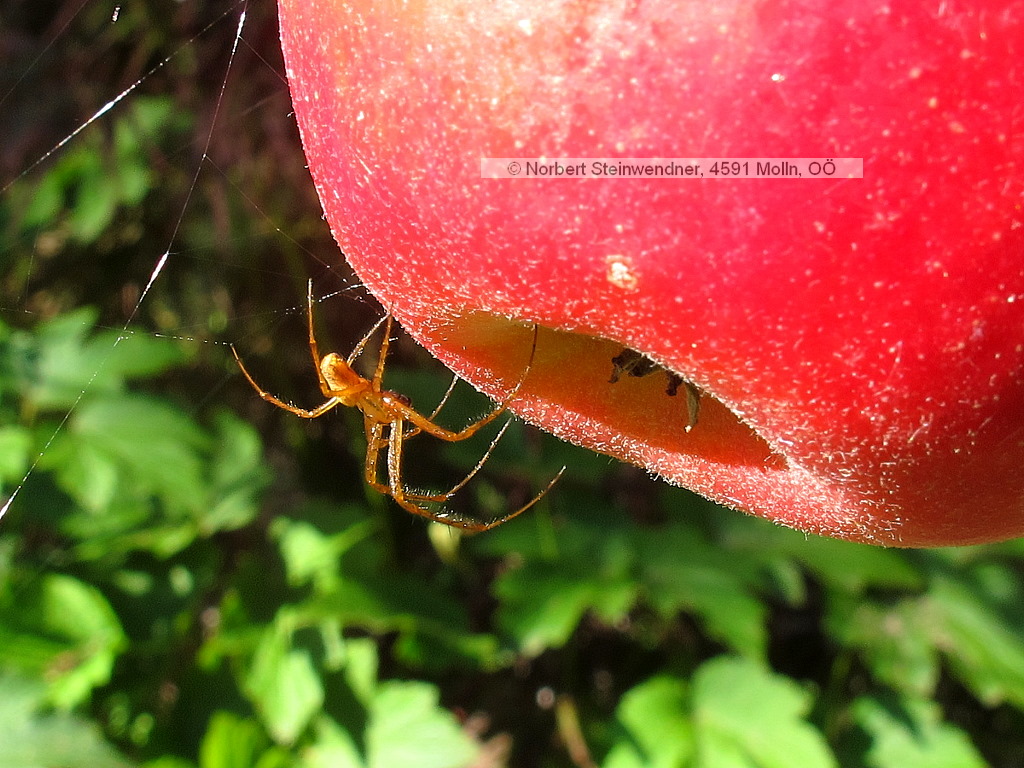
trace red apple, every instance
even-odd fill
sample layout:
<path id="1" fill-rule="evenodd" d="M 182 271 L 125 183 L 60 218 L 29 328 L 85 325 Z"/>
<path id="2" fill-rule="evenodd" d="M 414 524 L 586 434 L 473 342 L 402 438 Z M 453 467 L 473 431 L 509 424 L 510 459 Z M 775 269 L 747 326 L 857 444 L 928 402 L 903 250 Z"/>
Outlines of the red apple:
<path id="1" fill-rule="evenodd" d="M 468 381 L 499 399 L 524 373 L 533 322 L 542 327 L 538 352 L 514 411 L 567 440 L 626 459 L 724 504 L 810 532 L 881 544 L 920 546 L 984 542 L 1024 533 L 1024 2 L 861 3 L 826 0 L 537 2 L 280 0 L 282 39 L 294 105 L 311 169 L 328 219 L 342 250 L 365 283 L 413 336 Z M 862 179 L 481 179 L 481 157 L 616 158 L 864 158 Z M 688 432 L 686 397 L 667 395 L 665 375 L 610 381 L 613 359 L 625 346 L 645 354 L 703 390 L 699 422 Z"/>

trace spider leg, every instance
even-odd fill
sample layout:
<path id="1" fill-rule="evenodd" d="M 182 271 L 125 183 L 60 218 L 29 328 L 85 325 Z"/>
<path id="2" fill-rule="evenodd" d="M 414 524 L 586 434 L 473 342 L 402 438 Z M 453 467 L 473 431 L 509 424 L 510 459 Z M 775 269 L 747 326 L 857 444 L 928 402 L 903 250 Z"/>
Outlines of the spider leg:
<path id="1" fill-rule="evenodd" d="M 458 381 L 458 377 L 454 375 L 445 393 L 435 408 L 427 418 L 432 421 L 437 416 L 449 399 Z"/>
<path id="2" fill-rule="evenodd" d="M 261 388 L 256 382 L 244 365 L 235 347 L 231 345 L 231 350 L 241 371 L 250 384 L 262 399 L 297 416 L 309 419 L 318 418 L 341 403 L 338 397 L 331 396 L 321 405 L 313 409 L 303 409 L 285 402 Z"/>
<path id="3" fill-rule="evenodd" d="M 450 430 L 436 424 L 432 420 L 438 409 L 428 418 L 417 412 L 410 407 L 396 404 L 394 409 L 401 412 L 403 419 L 409 421 L 415 426 L 416 430 L 410 430 L 411 434 L 407 433 L 406 437 L 412 436 L 420 431 L 426 432 L 440 439 L 450 442 L 465 440 L 490 423 L 505 411 L 508 405 L 519 393 L 532 367 L 536 351 L 538 335 L 538 328 L 535 324 L 530 355 L 524 372 L 519 381 L 510 393 L 489 413 L 477 421 L 459 430 Z"/>
<path id="4" fill-rule="evenodd" d="M 477 532 L 481 532 L 490 530 L 503 524 L 516 517 L 529 509 L 539 502 L 551 489 L 558 481 L 567 469 L 564 465 L 542 490 L 537 494 L 528 502 L 516 510 L 503 516 L 494 519 L 485 523 L 476 523 L 471 526 L 465 526 L 457 524 L 457 527 L 464 527 Z"/>
<path id="5" fill-rule="evenodd" d="M 362 352 L 372 335 L 379 329 L 381 325 L 385 325 L 384 337 L 382 341 L 375 371 L 372 381 L 372 389 L 378 392 L 382 389 L 381 384 L 384 372 L 393 326 L 393 315 L 387 314 L 378 321 L 363 337 L 346 360 L 350 367 Z M 458 380 L 458 376 L 453 376 L 452 380 L 439 403 L 427 418 L 432 422 L 451 396 Z M 423 430 L 418 427 L 406 431 L 405 438 L 412 438 Z"/>
<path id="6" fill-rule="evenodd" d="M 365 424 L 366 428 L 367 452 L 365 463 L 365 477 L 367 484 L 380 493 L 395 498 L 394 486 L 390 482 L 390 458 L 389 462 L 389 483 L 381 482 L 379 474 L 380 452 L 386 449 L 389 457 L 394 443 L 389 434 L 385 436 L 385 428 L 392 430 L 403 430 L 403 425 L 400 420 L 395 422 L 374 421 L 367 419 Z M 447 496 L 432 495 L 413 493 L 409 491 L 402 485 L 400 489 L 401 500 L 395 499 L 406 509 L 404 501 L 446 501 Z"/>
<path id="7" fill-rule="evenodd" d="M 442 409 L 450 397 L 458 381 L 458 377 L 453 375 L 451 382 L 442 398 L 430 415 L 425 418 L 433 423 L 433 421 Z M 422 429 L 418 427 L 408 430 L 405 434 L 405 440 L 422 433 Z"/>
<path id="8" fill-rule="evenodd" d="M 372 390 L 376 392 L 381 392 L 381 383 L 385 367 L 391 337 L 393 322 L 392 315 L 389 313 L 385 318 L 385 328 L 383 337 L 374 374 L 372 380 Z"/>
<path id="9" fill-rule="evenodd" d="M 413 514 L 437 522 L 463 528 L 470 528 L 475 522 L 440 510 L 436 511 L 415 503 L 415 501 L 429 501 L 434 499 L 407 492 L 401 478 L 401 466 L 404 431 L 400 422 L 394 422 L 389 435 L 389 442 L 387 463 L 388 467 L 388 493 L 400 507 Z M 448 498 L 439 496 L 440 500 Z"/>
<path id="10" fill-rule="evenodd" d="M 401 475 L 404 428 L 401 420 L 392 421 L 388 439 L 388 454 L 387 458 L 388 480 L 387 492 L 402 508 L 419 516 L 434 520 L 437 516 L 429 509 L 415 504 L 412 500 L 432 501 L 429 497 L 407 492 L 404 486 Z"/>
<path id="11" fill-rule="evenodd" d="M 315 368 L 317 372 L 319 386 L 323 395 L 328 398 L 340 402 L 345 391 L 333 391 L 321 367 L 322 361 L 316 340 L 314 322 L 314 309 L 313 282 L 311 278 L 307 283 L 307 313 L 308 341 Z M 323 410 L 316 415 L 322 415 Z"/>
<path id="12" fill-rule="evenodd" d="M 388 492 L 397 504 L 407 511 L 418 516 L 453 527 L 472 532 L 480 532 L 492 529 L 516 517 L 529 509 L 548 493 L 565 471 L 564 466 L 542 490 L 524 505 L 512 512 L 489 521 L 480 521 L 451 510 L 429 508 L 414 502 L 445 502 L 472 479 L 487 461 L 509 424 L 503 426 L 481 459 L 468 475 L 448 492 L 434 495 L 407 493 L 401 478 L 402 451 L 405 434 L 401 421 L 392 422 L 388 442 Z"/>
<path id="13" fill-rule="evenodd" d="M 313 295 L 313 282 L 311 278 L 307 283 L 307 320 L 309 345 L 314 363 L 315 370 L 320 371 L 320 366 L 321 358 L 315 336 L 313 309 L 314 304 Z M 326 396 L 327 392 L 322 376 L 320 376 L 322 389 Z"/>
<path id="14" fill-rule="evenodd" d="M 378 492 L 387 495 L 391 494 L 389 485 L 380 481 L 379 476 L 379 460 L 381 449 L 387 446 L 389 441 L 383 434 L 384 428 L 388 426 L 387 422 L 375 421 L 364 419 L 367 444 L 367 449 L 364 468 L 366 482 Z"/>
<path id="15" fill-rule="evenodd" d="M 369 340 L 390 317 L 386 315 L 378 320 L 361 339 L 350 354 L 346 361 L 350 367 L 363 351 Z"/>
<path id="16" fill-rule="evenodd" d="M 447 501 L 470 482 L 474 476 L 478 473 L 491 456 L 496 446 L 512 422 L 508 421 L 501 428 L 477 463 L 464 478 L 446 492 L 434 494 L 412 494 L 405 490 L 403 495 L 407 499 L 413 499 L 419 501 L 442 503 Z M 410 432 L 403 434 L 402 440 L 408 439 Z"/>
<path id="17" fill-rule="evenodd" d="M 439 495 L 439 498 L 431 500 L 444 501 L 449 499 L 465 486 L 480 470 L 488 460 L 492 454 L 499 441 L 510 426 L 511 421 L 506 421 L 472 470 L 459 482 L 446 493 Z"/>
<path id="18" fill-rule="evenodd" d="M 381 494 L 394 497 L 394 492 L 391 484 L 381 482 L 379 478 L 379 458 L 381 450 L 386 448 L 390 453 L 391 437 L 384 437 L 384 428 L 397 429 L 402 428 L 398 423 L 374 422 L 367 432 L 368 447 L 365 465 L 365 472 L 366 482 L 375 490 Z M 401 491 L 402 501 L 444 501 L 448 497 L 413 493 L 405 489 L 403 484 Z"/>

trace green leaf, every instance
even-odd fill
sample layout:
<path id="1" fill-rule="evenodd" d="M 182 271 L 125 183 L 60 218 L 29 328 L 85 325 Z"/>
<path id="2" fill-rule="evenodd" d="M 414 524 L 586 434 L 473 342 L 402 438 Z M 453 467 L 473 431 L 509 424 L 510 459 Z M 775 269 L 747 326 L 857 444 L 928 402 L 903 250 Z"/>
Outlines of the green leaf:
<path id="1" fill-rule="evenodd" d="M 218 487 L 229 488 L 239 485 L 252 485 L 254 473 L 262 483 L 268 480 L 268 473 L 265 467 L 262 444 L 259 434 L 251 425 L 229 412 L 221 411 L 216 415 L 215 426 L 217 443 L 212 465 L 211 478 Z"/>
<path id="2" fill-rule="evenodd" d="M 56 677 L 51 686 L 50 698 L 59 706 L 69 708 L 85 700 L 93 687 L 108 682 L 116 658 L 126 646 L 127 640 L 116 614 L 102 593 L 94 587 L 67 576 L 55 574 L 46 577 L 40 603 L 45 628 L 52 632 L 75 643 L 75 655 L 79 657 L 79 664 Z"/>
<path id="3" fill-rule="evenodd" d="M 80 173 L 69 218 L 72 234 L 80 241 L 86 243 L 94 242 L 111 223 L 119 205 L 119 188 L 117 180 L 111 177 L 98 157 L 89 153 L 92 157 L 86 160 L 85 152 L 81 154 L 83 161 L 80 166 Z"/>
<path id="4" fill-rule="evenodd" d="M 259 513 L 259 493 L 270 483 L 271 475 L 264 461 L 261 439 L 253 427 L 227 412 L 220 412 L 215 421 L 215 443 L 209 472 L 213 505 L 202 516 L 205 531 L 220 530 L 236 530 L 253 521 Z"/>
<path id="5" fill-rule="evenodd" d="M 859 593 L 869 588 L 904 589 L 920 589 L 923 585 L 922 576 L 899 550 L 842 541 L 819 536 L 807 537 L 800 535 L 798 540 L 788 549 L 789 553 L 820 577 L 825 582 L 851 592 Z"/>
<path id="6" fill-rule="evenodd" d="M 83 509 L 98 516 L 105 515 L 109 523 L 116 523 L 116 516 L 110 515 L 119 491 L 121 474 L 117 461 L 101 447 L 79 439 L 68 431 L 57 435 L 39 466 L 46 468 L 55 467 L 62 487 L 74 498 Z M 91 519 L 82 534 L 86 536 L 96 536 L 99 531 Z M 65 520 L 65 530 L 72 532 L 74 518 Z"/>
<path id="7" fill-rule="evenodd" d="M 376 580 L 369 577 L 360 581 L 343 580 L 331 595 L 312 599 L 296 607 L 292 614 L 297 626 L 328 628 L 335 625 L 381 634 L 395 631 L 398 635 L 392 649 L 397 659 L 407 665 L 444 672 L 463 669 L 467 666 L 493 666 L 497 652 L 497 641 L 490 635 L 473 633 L 467 628 L 468 620 L 462 607 L 445 594 L 425 582 L 403 578 L 393 574 L 393 578 Z M 404 592 L 405 598 L 397 599 Z"/>
<path id="8" fill-rule="evenodd" d="M 977 751 L 965 733 L 949 723 L 942 722 L 941 708 L 933 702 L 921 699 L 909 699 L 899 700 L 862 697 L 853 704 L 851 711 L 855 720 L 873 739 L 867 754 L 867 764 L 872 768 L 987 768 L 988 764 Z"/>
<path id="9" fill-rule="evenodd" d="M 182 758 L 171 756 L 162 756 L 143 764 L 142 768 L 196 768 L 196 764 Z"/>
<path id="10" fill-rule="evenodd" d="M 64 206 L 64 196 L 63 181 L 58 173 L 47 173 L 42 176 L 37 184 L 30 190 L 24 188 L 18 189 L 18 192 L 29 192 L 23 204 L 22 210 L 23 214 L 22 226 L 26 229 L 49 228 L 59 216 Z"/>
<path id="11" fill-rule="evenodd" d="M 90 387 L 120 388 L 124 380 L 152 377 L 182 363 L 186 358 L 184 348 L 172 340 L 143 333 L 130 333 L 126 335 L 104 331 L 95 335 L 86 345 L 83 356 L 87 365 L 95 363 L 97 378 Z"/>
<path id="12" fill-rule="evenodd" d="M 264 631 L 254 656 L 251 668 L 244 682 L 245 691 L 255 704 L 268 730 L 277 742 L 287 744 L 293 743 L 307 726 L 324 701 L 324 689 L 318 673 L 310 655 L 306 650 L 292 648 L 289 635 L 277 626 L 271 626 Z"/>
<path id="13" fill-rule="evenodd" d="M 920 589 L 924 583 L 923 576 L 902 551 L 837 540 L 819 536 L 812 536 L 762 520 L 731 517 L 723 518 L 723 524 L 728 532 L 728 547 L 734 558 L 741 553 L 748 557 L 773 560 L 788 559 L 798 562 L 828 585 L 847 592 L 860 593 L 869 588 L 904 589 Z"/>
<path id="14" fill-rule="evenodd" d="M 144 491 L 158 495 L 175 510 L 205 510 L 207 490 L 203 475 L 203 450 L 209 446 L 209 438 L 192 419 L 167 402 L 140 395 L 125 395 L 120 397 L 102 397 L 83 402 L 73 415 L 71 425 L 73 436 L 115 461 L 133 485 Z"/>
<path id="15" fill-rule="evenodd" d="M 645 534 L 640 539 L 639 561 L 646 597 L 664 618 L 670 618 L 681 610 L 692 611 L 701 617 L 710 635 L 724 642 L 740 653 L 756 659 L 764 658 L 767 644 L 766 607 L 754 592 L 754 585 L 759 582 L 755 563 L 738 562 L 734 554 L 718 549 L 695 531 L 685 526 L 673 526 L 665 530 Z"/>
<path id="16" fill-rule="evenodd" d="M 843 646 L 858 649 L 862 654 L 865 662 L 878 680 L 898 690 L 923 696 L 932 695 L 938 681 L 940 669 L 939 654 L 933 638 L 934 626 L 933 618 L 925 603 L 916 598 L 901 600 L 892 605 L 846 597 L 832 596 L 825 621 L 831 633 Z"/>
<path id="17" fill-rule="evenodd" d="M 604 581 L 595 573 L 590 578 L 562 572 L 558 569 L 537 567 L 518 569 L 505 574 L 494 584 L 494 590 L 501 603 L 498 619 L 503 631 L 515 637 L 522 652 L 533 657 L 547 649 L 561 647 L 566 643 L 585 613 L 593 609 L 610 622 L 626 614 L 636 599 L 636 585 L 628 579 Z"/>
<path id="18" fill-rule="evenodd" d="M 685 683 L 675 677 L 657 676 L 635 687 L 624 695 L 616 711 L 616 717 L 626 734 L 611 747 L 602 768 L 676 768 L 690 764 L 694 756 L 695 742 Z"/>
<path id="19" fill-rule="evenodd" d="M 58 410 L 73 407 L 86 390 L 93 395 L 121 390 L 126 379 L 154 375 L 184 360 L 183 347 L 168 340 L 141 334 L 122 335 L 116 332 L 106 331 L 90 335 L 95 325 L 97 314 L 93 308 L 87 307 L 54 318 L 40 325 L 33 336 L 15 337 L 9 354 L 16 379 L 27 400 L 40 410 Z"/>
<path id="20" fill-rule="evenodd" d="M 1019 573 L 1000 567 L 1001 584 L 984 584 L 975 579 L 938 577 L 929 593 L 927 610 L 936 642 L 946 649 L 949 662 L 958 675 L 975 691 L 982 701 L 992 707 L 1007 700 L 1019 708 L 1024 708 L 1024 614 L 1020 611 L 1024 601 L 1024 592 L 1019 581 Z"/>
<path id="21" fill-rule="evenodd" d="M 331 539 L 315 526 L 304 521 L 297 521 L 286 518 L 279 518 L 272 523 L 271 531 L 278 542 L 286 568 L 289 583 L 298 586 L 308 583 L 318 576 L 324 579 L 328 585 L 336 583 L 339 576 L 337 572 L 337 553 L 331 543 Z"/>
<path id="22" fill-rule="evenodd" d="M 602 768 L 674 768 L 693 765 L 703 768 L 834 768 L 837 764 L 822 735 L 805 720 L 812 698 L 789 679 L 773 674 L 760 665 L 742 658 L 720 657 L 704 664 L 695 674 L 690 691 L 682 680 L 666 676 L 657 676 L 626 693 L 615 714 L 626 735 L 614 743 Z"/>
<path id="23" fill-rule="evenodd" d="M 366 764 L 355 740 L 351 734 L 325 715 L 317 719 L 314 742 L 302 751 L 300 768 L 366 768 Z"/>
<path id="24" fill-rule="evenodd" d="M 257 724 L 227 712 L 215 712 L 212 717 L 199 749 L 199 768 L 254 768 L 260 755 L 268 746 L 268 740 Z"/>
<path id="25" fill-rule="evenodd" d="M 39 466 L 54 471 L 62 489 L 78 502 L 80 508 L 60 518 L 61 533 L 80 540 L 75 554 L 86 560 L 145 549 L 163 557 L 171 556 L 197 539 L 219 530 L 233 530 L 248 524 L 258 515 L 260 494 L 269 480 L 259 441 L 251 427 L 228 415 L 221 414 L 216 421 L 217 430 L 213 438 L 185 414 L 166 402 L 140 395 L 105 395 L 85 401 L 72 414 L 71 428 L 56 434 Z"/>
<path id="26" fill-rule="evenodd" d="M 69 709 L 87 700 L 94 687 L 108 683 L 116 659 L 125 648 L 127 641 L 117 616 L 101 592 L 95 588 L 66 575 L 49 574 L 34 583 L 31 590 L 19 595 L 19 600 L 11 609 L 11 628 L 18 641 L 3 650 L 3 655 L 25 669 L 41 668 L 49 679 L 48 694 L 51 703 L 63 709 Z"/>
<path id="27" fill-rule="evenodd" d="M 25 334 L 12 340 L 12 365 L 18 385 L 26 400 L 39 410 L 69 408 L 78 401 L 83 391 L 96 374 L 96 365 L 89 366 L 83 355 L 87 335 L 96 323 L 97 313 L 93 308 L 84 308 L 56 317 L 40 325 L 33 336 Z"/>
<path id="28" fill-rule="evenodd" d="M 0 427 L 0 483 L 7 481 L 20 482 L 28 468 L 30 460 L 32 441 L 31 431 L 23 427 L 13 425 Z"/>
<path id="29" fill-rule="evenodd" d="M 811 707 L 811 696 L 790 679 L 774 674 L 752 661 L 737 658 L 719 657 L 700 666 L 693 680 L 693 708 L 700 766 L 741 766 L 753 768 L 834 768 L 837 764 L 821 733 L 804 719 Z"/>
<path id="30" fill-rule="evenodd" d="M 272 525 L 272 531 L 279 544 L 290 583 L 297 586 L 314 581 L 322 592 L 329 592 L 339 587 L 341 575 L 338 569 L 338 561 L 348 550 L 365 539 L 373 531 L 375 524 L 373 520 L 367 519 L 349 526 L 345 530 L 330 536 L 324 535 L 318 528 L 307 522 L 278 518 Z"/>
<path id="31" fill-rule="evenodd" d="M 376 642 L 368 638 L 353 638 L 345 641 L 345 678 L 354 695 L 365 707 L 369 707 L 377 684 L 378 658 Z"/>
<path id="32" fill-rule="evenodd" d="M 126 768 L 132 764 L 116 752 L 103 738 L 95 725 L 75 715 L 66 713 L 43 713 L 38 710 L 47 694 L 43 683 L 5 674 L 0 679 L 0 750 L 3 768 Z"/>
<path id="33" fill-rule="evenodd" d="M 475 744 L 459 727 L 453 715 L 438 706 L 438 692 L 434 686 L 420 682 L 389 682 L 380 684 L 370 709 L 366 739 L 369 768 L 462 768 L 472 762 L 477 752 Z"/>

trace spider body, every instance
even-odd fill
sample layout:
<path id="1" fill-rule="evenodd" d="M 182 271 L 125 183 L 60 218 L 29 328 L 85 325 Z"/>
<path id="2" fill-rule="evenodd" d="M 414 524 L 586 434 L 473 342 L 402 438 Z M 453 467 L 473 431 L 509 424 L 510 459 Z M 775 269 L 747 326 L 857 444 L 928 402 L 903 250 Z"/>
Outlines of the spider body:
<path id="1" fill-rule="evenodd" d="M 476 474 L 488 459 L 508 425 L 503 426 L 474 468 L 457 484 L 447 492 L 435 494 L 413 492 L 407 489 L 402 478 L 404 442 L 423 432 L 450 443 L 470 438 L 505 411 L 509 402 L 516 396 L 531 368 L 536 348 L 536 327 L 529 360 L 522 378 L 509 395 L 487 415 L 460 430 L 448 430 L 433 421 L 454 389 L 455 379 L 433 412 L 427 417 L 414 409 L 406 396 L 381 388 L 392 327 L 392 318 L 389 313 L 383 321 L 385 328 L 376 367 L 372 379 L 363 378 L 352 366 L 380 324 L 375 325 L 347 358 L 332 352 L 320 357 L 314 331 L 312 284 L 310 280 L 307 298 L 309 346 L 317 371 L 321 391 L 326 400 L 314 409 L 303 409 L 285 402 L 260 387 L 245 367 L 233 345 L 232 351 L 243 374 L 262 399 L 302 418 L 317 418 L 338 406 L 357 407 L 363 415 L 367 446 L 365 461 L 365 479 L 370 486 L 393 499 L 402 508 L 416 515 L 454 527 L 471 531 L 489 530 L 515 517 L 530 508 L 548 492 L 564 471 L 564 467 L 539 494 L 517 510 L 490 521 L 482 522 L 453 511 L 428 507 L 446 502 Z M 386 483 L 382 480 L 380 466 L 382 455 L 386 455 Z"/>

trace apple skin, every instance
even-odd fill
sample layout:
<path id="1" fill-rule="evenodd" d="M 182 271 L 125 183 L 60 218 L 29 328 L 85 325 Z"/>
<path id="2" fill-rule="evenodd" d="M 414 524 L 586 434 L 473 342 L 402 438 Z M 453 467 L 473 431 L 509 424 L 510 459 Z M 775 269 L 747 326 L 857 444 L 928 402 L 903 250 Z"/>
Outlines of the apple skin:
<path id="1" fill-rule="evenodd" d="M 280 0 L 281 32 L 289 83 L 310 169 L 336 240 L 364 283 L 416 339 L 472 384 L 499 399 L 521 379 L 528 364 L 532 323 L 541 327 L 536 355 L 513 411 L 569 441 L 622 458 L 724 504 L 809 532 L 882 545 L 939 546 L 1000 540 L 1024 535 L 1024 9 L 1024 3 L 868 4 L 850 1 L 642 2 L 411 0 L 402 4 Z M 863 179 L 600 180 L 480 178 L 482 157 L 827 157 L 863 157 Z M 698 424 L 688 432 L 685 397 L 668 397 L 661 374 L 610 382 L 612 359 L 624 346 L 641 351 L 704 391 Z"/>

